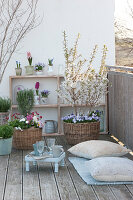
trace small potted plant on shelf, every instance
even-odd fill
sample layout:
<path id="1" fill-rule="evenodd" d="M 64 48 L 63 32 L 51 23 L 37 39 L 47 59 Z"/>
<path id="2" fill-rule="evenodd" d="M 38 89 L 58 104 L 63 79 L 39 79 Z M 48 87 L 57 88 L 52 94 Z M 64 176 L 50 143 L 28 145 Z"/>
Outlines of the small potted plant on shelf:
<path id="1" fill-rule="evenodd" d="M 33 112 L 30 114 L 27 113 L 23 118 L 19 113 L 14 113 L 11 117 L 11 121 L 9 121 L 9 125 L 13 127 L 14 128 L 13 141 L 13 147 L 17 149 L 33 149 L 33 144 L 37 142 L 35 141 L 40 141 L 42 138 L 42 129 L 44 125 L 44 124 L 42 121 L 42 116 L 38 115 L 40 114 L 36 112 Z"/>
<path id="2" fill-rule="evenodd" d="M 47 90 L 43 90 L 42 92 L 41 90 L 41 100 L 42 104 L 47 104 L 48 97 L 50 93 L 51 92 Z"/>
<path id="3" fill-rule="evenodd" d="M 8 125 L 9 124 L 3 124 L 5 125 L 0 125 L 0 155 L 7 155 L 11 153 L 12 145 L 12 141 L 13 131 L 14 131 L 13 127 Z"/>
<path id="4" fill-rule="evenodd" d="M 15 68 L 16 74 L 16 76 L 21 76 L 22 72 L 22 67 L 21 69 L 20 65 L 21 67 L 20 62 L 16 61 L 17 68 Z"/>
<path id="5" fill-rule="evenodd" d="M 32 57 L 30 52 L 27 52 L 27 57 L 29 64 L 28 66 L 25 66 L 26 70 L 26 74 L 29 75 L 33 75 L 34 73 L 34 66 L 32 66 Z"/>
<path id="6" fill-rule="evenodd" d="M 93 109 L 100 104 L 100 101 L 107 91 L 107 85 L 108 81 L 107 76 L 107 72 L 105 67 L 105 63 L 107 48 L 104 44 L 103 52 L 100 69 L 98 73 L 92 66 L 92 63 L 95 57 L 96 52 L 97 48 L 97 44 L 94 48 L 89 63 L 87 63 L 87 59 L 83 59 L 82 55 L 78 55 L 77 51 L 79 36 L 77 38 L 74 47 L 69 50 L 67 45 L 66 34 L 64 30 L 64 52 L 66 64 L 65 71 L 64 81 L 62 81 L 59 90 L 57 91 L 59 95 L 65 103 L 71 104 L 74 109 L 74 115 L 70 115 L 63 118 L 64 124 L 63 122 L 64 128 L 64 133 L 69 144 L 76 144 L 83 141 L 91 139 L 97 139 L 100 131 L 100 124 L 99 119 L 97 113 L 92 110 Z M 90 110 L 88 115 L 84 115 L 78 112 L 77 107 L 80 105 L 84 105 L 89 106 Z M 83 66 L 84 68 L 86 63 L 86 71 L 83 71 Z"/>
<path id="7" fill-rule="evenodd" d="M 35 64 L 35 69 L 36 75 L 42 75 L 43 74 L 43 70 L 45 66 L 45 64 L 43 63 L 39 63 Z"/>
<path id="8" fill-rule="evenodd" d="M 38 82 L 36 82 L 35 87 L 35 94 L 34 98 L 35 102 L 35 105 L 39 105 L 40 104 L 40 100 L 39 89 L 40 83 Z"/>
<path id="9" fill-rule="evenodd" d="M 34 91 L 31 89 L 23 89 L 25 90 L 21 90 L 17 92 L 17 97 L 16 99 L 18 103 L 18 109 L 20 113 L 24 116 L 26 116 L 27 113 L 30 113 L 32 108 L 33 108 L 34 102 Z"/>
<path id="10" fill-rule="evenodd" d="M 0 125 L 2 125 L 6 123 L 6 118 L 10 117 L 9 116 L 9 111 L 11 107 L 11 100 L 8 98 L 4 98 L 0 97 Z"/>
<path id="11" fill-rule="evenodd" d="M 55 59 L 48 59 L 48 74 L 52 74 L 53 72 L 53 60 Z"/>

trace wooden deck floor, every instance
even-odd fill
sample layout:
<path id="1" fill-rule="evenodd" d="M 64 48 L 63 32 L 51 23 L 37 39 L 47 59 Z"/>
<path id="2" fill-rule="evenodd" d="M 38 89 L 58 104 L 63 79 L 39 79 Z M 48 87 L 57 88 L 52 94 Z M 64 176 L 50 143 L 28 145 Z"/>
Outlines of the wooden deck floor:
<path id="1" fill-rule="evenodd" d="M 18 151 L 14 150 L 10 156 L 0 156 L 0 200 L 117 200 L 126 200 L 133 199 L 133 185 L 117 185 L 109 186 L 111 185 L 105 186 L 89 186 L 85 183 L 84 183 L 66 157 L 66 161 L 65 162 L 66 166 L 59 169 L 59 173 L 54 173 L 53 165 L 46 163 L 44 167 L 41 163 L 38 167 L 32 166 L 30 172 L 25 172 L 25 166 L 24 157 L 29 151 Z M 56 142 L 59 144 L 63 144 L 65 151 L 69 148 L 64 139 L 64 137 L 58 137 Z M 110 140 L 110 136 L 104 136 L 104 140 Z M 67 152 L 67 156 L 71 156 Z M 100 137 L 103 139 L 103 136 Z"/>

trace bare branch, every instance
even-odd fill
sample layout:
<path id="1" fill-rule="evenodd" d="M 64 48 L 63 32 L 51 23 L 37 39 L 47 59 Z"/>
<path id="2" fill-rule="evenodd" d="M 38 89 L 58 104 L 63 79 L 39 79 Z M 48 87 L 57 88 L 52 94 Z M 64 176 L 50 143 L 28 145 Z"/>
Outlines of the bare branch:
<path id="1" fill-rule="evenodd" d="M 39 18 L 40 17 L 36 15 L 37 5 L 39 0 L 1 0 L 0 5 L 0 83 L 1 83 L 4 73 L 8 65 L 13 54 L 21 41 L 30 31 L 36 27 L 42 22 L 38 20 Z"/>

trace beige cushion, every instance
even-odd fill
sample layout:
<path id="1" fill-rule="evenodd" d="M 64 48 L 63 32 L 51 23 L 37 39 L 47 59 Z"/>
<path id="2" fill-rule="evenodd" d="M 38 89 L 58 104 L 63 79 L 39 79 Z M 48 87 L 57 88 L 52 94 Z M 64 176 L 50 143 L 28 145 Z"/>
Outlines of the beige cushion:
<path id="1" fill-rule="evenodd" d="M 85 162 L 87 168 L 88 166 L 88 170 L 92 177 L 97 180 L 100 181 L 133 181 L 133 161 L 126 158 L 110 157 L 99 157 L 101 158 L 96 158 L 92 160 L 88 161 Z"/>
<path id="2" fill-rule="evenodd" d="M 100 140 L 92 140 L 84 142 L 78 144 L 74 146 L 67 150 L 71 153 L 77 156 L 86 158 L 91 159 L 98 157 L 104 156 L 108 157 L 109 156 L 115 157 L 113 156 L 122 156 L 128 153 L 130 150 L 118 144 L 112 142 Z"/>

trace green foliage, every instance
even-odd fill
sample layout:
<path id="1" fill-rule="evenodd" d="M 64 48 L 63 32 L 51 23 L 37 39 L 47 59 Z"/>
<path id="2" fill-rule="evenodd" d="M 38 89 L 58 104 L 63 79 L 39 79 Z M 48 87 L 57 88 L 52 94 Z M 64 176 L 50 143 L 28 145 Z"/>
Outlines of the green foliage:
<path id="1" fill-rule="evenodd" d="M 33 107 L 34 103 L 34 91 L 31 89 L 24 89 L 26 90 L 19 91 L 17 94 L 18 109 L 20 113 L 24 116 L 26 116 L 28 112 L 29 113 L 30 113 Z"/>
<path id="2" fill-rule="evenodd" d="M 13 134 L 14 128 L 13 127 L 6 124 L 5 125 L 1 125 L 0 128 L 0 138 L 7 139 L 7 138 L 11 138 Z"/>
<path id="3" fill-rule="evenodd" d="M 0 97 L 0 112 L 6 112 L 10 109 L 11 105 L 11 100 L 8 98 L 4 98 Z"/>

